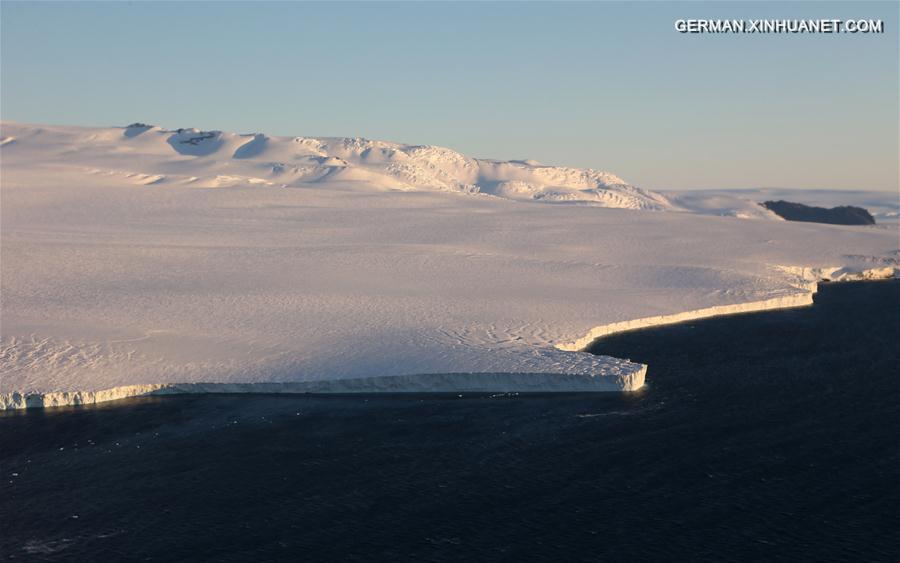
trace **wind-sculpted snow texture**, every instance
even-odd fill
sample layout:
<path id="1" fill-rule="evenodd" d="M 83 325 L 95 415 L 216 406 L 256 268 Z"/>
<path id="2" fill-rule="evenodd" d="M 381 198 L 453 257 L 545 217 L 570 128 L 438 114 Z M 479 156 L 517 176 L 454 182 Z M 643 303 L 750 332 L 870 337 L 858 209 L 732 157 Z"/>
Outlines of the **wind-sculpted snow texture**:
<path id="1" fill-rule="evenodd" d="M 644 384 L 644 365 L 578 352 L 591 337 L 648 324 L 647 319 L 674 319 L 688 311 L 723 312 L 806 304 L 817 279 L 893 276 L 898 258 L 896 228 L 834 226 L 694 214 L 663 195 L 634 188 L 609 173 L 473 159 L 447 149 L 352 139 L 280 138 L 144 126 L 98 129 L 3 124 L 2 174 L 2 340 L 0 344 L 0 406 L 17 407 L 93 402 L 144 393 L 247 391 L 338 392 L 435 390 L 439 391 L 632 390 Z"/>

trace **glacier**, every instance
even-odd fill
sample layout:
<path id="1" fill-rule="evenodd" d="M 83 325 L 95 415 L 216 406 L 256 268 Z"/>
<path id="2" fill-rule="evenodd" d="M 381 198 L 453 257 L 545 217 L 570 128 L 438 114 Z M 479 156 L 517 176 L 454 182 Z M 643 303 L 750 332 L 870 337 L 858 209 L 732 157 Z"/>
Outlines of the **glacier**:
<path id="1" fill-rule="evenodd" d="M 819 281 L 896 277 L 898 226 L 851 227 L 784 222 L 752 203 L 752 194 L 670 194 L 637 188 L 611 173 L 543 165 L 527 160 L 504 162 L 471 158 L 445 148 L 356 139 L 266 136 L 148 126 L 94 128 L 2 123 L 0 206 L 2 309 L 0 313 L 0 409 L 84 404 L 146 394 L 280 392 L 306 393 L 399 392 L 634 391 L 643 385 L 649 368 L 639 363 L 581 352 L 594 339 L 615 332 L 724 314 L 809 305 Z"/>

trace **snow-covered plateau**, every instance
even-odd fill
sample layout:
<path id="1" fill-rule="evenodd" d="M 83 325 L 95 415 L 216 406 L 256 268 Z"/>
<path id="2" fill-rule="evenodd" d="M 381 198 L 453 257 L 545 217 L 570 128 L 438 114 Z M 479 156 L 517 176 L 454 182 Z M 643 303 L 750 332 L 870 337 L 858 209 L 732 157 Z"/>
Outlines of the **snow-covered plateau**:
<path id="1" fill-rule="evenodd" d="M 595 338 L 615 332 L 721 314 L 808 305 L 819 280 L 895 277 L 900 260 L 897 225 L 842 226 L 784 222 L 757 204 L 753 192 L 667 194 L 640 189 L 607 172 L 541 165 L 529 160 L 502 162 L 469 158 L 449 149 L 346 138 L 286 138 L 136 125 L 121 129 L 2 123 L 0 202 L 2 309 L 0 332 L 0 408 L 85 404 L 139 395 L 183 392 L 628 391 L 643 387 L 646 365 L 580 351 Z"/>

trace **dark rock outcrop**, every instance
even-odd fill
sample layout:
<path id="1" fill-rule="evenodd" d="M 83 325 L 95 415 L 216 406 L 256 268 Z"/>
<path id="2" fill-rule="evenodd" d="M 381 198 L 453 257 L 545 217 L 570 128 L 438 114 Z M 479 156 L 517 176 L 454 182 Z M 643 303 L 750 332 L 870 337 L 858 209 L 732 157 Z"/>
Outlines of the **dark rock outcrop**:
<path id="1" fill-rule="evenodd" d="M 827 208 L 808 206 L 804 204 L 782 201 L 765 201 L 762 205 L 788 221 L 796 221 L 846 225 L 875 225 L 875 219 L 865 208 L 850 206 L 841 206 L 833 208 Z"/>

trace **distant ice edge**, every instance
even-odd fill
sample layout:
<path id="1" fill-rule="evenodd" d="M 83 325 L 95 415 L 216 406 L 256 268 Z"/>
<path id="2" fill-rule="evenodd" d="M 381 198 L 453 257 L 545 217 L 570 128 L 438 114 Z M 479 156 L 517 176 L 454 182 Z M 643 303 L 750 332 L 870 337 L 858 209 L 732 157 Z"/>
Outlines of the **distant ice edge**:
<path id="1" fill-rule="evenodd" d="M 583 351 L 599 338 L 622 332 L 707 318 L 726 315 L 808 306 L 813 304 L 813 297 L 818 289 L 818 281 L 831 281 L 835 282 L 891 279 L 897 277 L 897 270 L 891 266 L 862 269 L 856 269 L 845 267 L 817 268 L 809 268 L 785 266 L 776 266 L 776 268 L 796 277 L 795 285 L 797 291 L 791 294 L 755 301 L 726 305 L 716 306 L 667 315 L 647 317 L 602 325 L 593 328 L 583 337 L 571 342 L 558 344 L 557 348 L 566 351 Z"/>
<path id="2" fill-rule="evenodd" d="M 0 410 L 88 405 L 135 397 L 180 394 L 204 394 L 281 393 L 304 394 L 379 393 L 421 393 L 596 392 L 622 392 L 635 391 L 643 387 L 647 370 L 645 364 L 633 363 L 634 370 L 625 374 L 604 375 L 541 373 L 458 373 L 405 375 L 304 382 L 151 384 L 120 386 L 103 390 L 36 393 L 0 393 Z M 898 270 L 892 266 L 861 269 L 843 267 L 813 268 L 779 266 L 776 268 L 796 277 L 797 293 L 757 301 L 705 308 L 668 315 L 655 316 L 597 326 L 577 341 L 559 344 L 557 348 L 566 351 L 583 351 L 596 339 L 616 333 L 724 315 L 807 306 L 811 305 L 820 281 L 852 281 L 889 279 L 898 277 Z"/>

